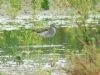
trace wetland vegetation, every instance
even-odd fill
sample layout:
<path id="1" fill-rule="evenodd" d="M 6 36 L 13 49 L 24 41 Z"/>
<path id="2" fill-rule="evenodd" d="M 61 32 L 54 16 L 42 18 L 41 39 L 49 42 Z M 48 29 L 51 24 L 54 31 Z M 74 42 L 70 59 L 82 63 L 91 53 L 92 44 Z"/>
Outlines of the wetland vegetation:
<path id="1" fill-rule="evenodd" d="M 100 46 L 100 0 L 0 0 L 0 52 L 0 75 L 51 75 L 100 75 Z M 51 24 L 54 24 L 56 27 L 56 34 L 52 37 L 44 38 L 40 36 L 31 30 L 34 29 L 44 28 Z"/>

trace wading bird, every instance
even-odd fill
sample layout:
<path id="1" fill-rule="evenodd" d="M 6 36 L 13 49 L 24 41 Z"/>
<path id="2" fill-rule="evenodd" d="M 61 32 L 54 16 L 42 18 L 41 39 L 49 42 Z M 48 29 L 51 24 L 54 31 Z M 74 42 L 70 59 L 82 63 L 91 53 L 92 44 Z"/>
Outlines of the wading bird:
<path id="1" fill-rule="evenodd" d="M 33 29 L 33 32 L 35 32 L 42 37 L 46 37 L 44 38 L 49 37 L 53 37 L 55 35 L 56 31 L 56 27 L 52 24 L 47 27 L 40 29 Z"/>

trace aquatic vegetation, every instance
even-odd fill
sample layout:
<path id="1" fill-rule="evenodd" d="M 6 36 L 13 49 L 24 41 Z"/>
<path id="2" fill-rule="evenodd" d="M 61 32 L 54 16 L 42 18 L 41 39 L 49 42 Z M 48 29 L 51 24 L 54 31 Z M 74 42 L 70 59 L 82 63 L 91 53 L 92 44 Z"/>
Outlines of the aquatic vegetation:
<path id="1" fill-rule="evenodd" d="M 12 16 L 11 17 L 11 18 L 15 18 L 15 17 L 19 10 L 21 10 L 21 0 L 9 0 L 8 3 L 9 1 L 8 10 L 8 15 Z"/>
<path id="2" fill-rule="evenodd" d="M 36 9 L 42 8 L 41 7 L 41 2 L 44 0 L 32 0 L 31 3 L 33 14 L 35 14 Z"/>
<path id="3" fill-rule="evenodd" d="M 100 1 L 98 0 L 67 0 L 72 7 L 75 8 L 76 12 L 84 16 L 86 16 L 91 9 L 94 10 L 96 10 L 92 7 L 96 7 L 96 4 Z"/>
<path id="4" fill-rule="evenodd" d="M 48 10 L 49 8 L 49 1 L 47 0 L 43 0 L 43 3 L 42 1 L 41 6 L 44 10 Z"/>
<path id="5" fill-rule="evenodd" d="M 99 65 L 100 60 L 99 56 L 100 56 L 98 52 L 98 50 L 99 49 L 95 48 L 95 46 L 84 46 L 83 53 L 81 56 L 75 55 L 73 54 L 72 58 L 72 62 L 71 65 L 73 65 L 69 67 L 69 71 L 68 69 L 65 69 L 67 73 L 69 73 L 71 75 L 76 75 L 74 74 L 79 75 L 99 75 L 100 73 L 100 63 Z"/>
<path id="6" fill-rule="evenodd" d="M 0 71 L 0 75 L 4 75 L 1 73 Z"/>
<path id="7" fill-rule="evenodd" d="M 11 7 L 15 8 L 20 9 L 21 5 L 21 0 L 9 0 L 9 1 L 11 5 Z"/>
<path id="8" fill-rule="evenodd" d="M 3 0 L 0 0 L 0 6 L 3 2 Z"/>
<path id="9" fill-rule="evenodd" d="M 4 31 L 3 34 L 4 32 L 3 37 L 2 41 L 3 41 L 1 45 L 1 49 L 2 48 L 4 52 L 4 56 L 6 54 L 11 55 L 9 54 L 13 55 L 16 55 L 17 50 L 16 46 L 18 46 L 18 40 L 16 36 L 17 34 L 11 31 L 7 32 L 9 31 Z M 2 52 L 2 54 L 3 54 L 3 53 Z"/>
<path id="10" fill-rule="evenodd" d="M 36 70 L 33 74 L 34 75 L 51 75 L 51 73 L 47 70 L 48 71 L 45 70 L 40 69 Z"/>
<path id="11" fill-rule="evenodd" d="M 32 67 L 33 65 L 37 67 L 36 70 L 33 70 L 33 75 L 50 75 L 53 70 L 58 69 L 55 65 L 59 58 L 67 59 L 65 60 L 71 63 L 64 67 L 66 68 L 58 67 L 61 68 L 59 69 L 64 71 L 70 75 L 99 75 L 100 73 L 100 57 L 99 59 L 100 53 L 100 20 L 97 14 L 100 14 L 97 10 L 97 5 L 100 1 L 98 0 L 53 0 L 51 4 L 50 2 L 52 1 L 44 0 L 9 0 L 4 2 L 5 3 L 7 4 L 7 12 L 11 19 L 10 18 L 4 19 L 5 20 L 0 19 L 0 55 L 2 59 L 0 60 L 4 63 L 5 63 L 9 60 L 13 60 L 18 64 L 16 65 L 20 65 L 22 64 L 24 59 L 32 59 L 36 63 L 32 63 Z M 57 28 L 56 27 L 57 32 L 56 33 L 53 37 L 45 38 L 42 37 L 33 32 L 32 29 L 44 28 L 51 23 L 55 23 L 54 24 Z M 55 13 L 53 16 L 48 16 L 51 18 L 46 17 L 45 14 L 50 15 L 54 12 L 53 10 L 51 14 L 49 14 L 49 11 L 53 9 L 54 11 L 53 6 L 55 8 L 63 9 L 66 11 L 68 11 L 64 9 L 70 9 L 69 11 L 64 14 L 65 16 L 67 13 L 67 17 L 62 15 L 58 16 Z M 45 70 L 44 71 L 43 66 L 47 63 L 49 63 L 49 68 Z M 22 13 L 24 16 L 16 16 L 21 14 L 19 13 L 25 10 L 26 10 L 24 14 Z M 44 15 L 43 15 L 39 17 L 39 13 L 41 13 L 41 11 L 45 11 Z M 3 3 L 3 0 L 0 0 L 0 5 L 4 4 Z M 26 16 L 27 15 L 31 15 L 31 18 Z M 28 9 L 22 9 L 26 7 L 30 8 Z M 8 58 L 8 59 L 5 58 L 6 54 Z M 29 2 L 28 4 L 23 4 L 26 3 Z M 54 17 L 55 14 L 57 17 Z M 61 23 L 58 22 L 61 21 Z M 27 2 L 22 2 L 25 1 Z M 23 18 L 26 17 L 25 19 Z M 4 23 L 2 22 L 5 21 Z"/>

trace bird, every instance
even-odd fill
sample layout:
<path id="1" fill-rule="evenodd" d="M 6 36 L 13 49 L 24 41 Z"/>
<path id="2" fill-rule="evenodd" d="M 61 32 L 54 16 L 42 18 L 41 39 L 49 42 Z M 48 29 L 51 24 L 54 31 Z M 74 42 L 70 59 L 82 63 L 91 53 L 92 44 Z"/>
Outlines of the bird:
<path id="1" fill-rule="evenodd" d="M 40 36 L 45 38 L 52 37 L 54 36 L 56 32 L 56 28 L 54 24 L 52 24 L 47 27 L 39 29 L 33 29 L 33 32 L 35 32 Z"/>

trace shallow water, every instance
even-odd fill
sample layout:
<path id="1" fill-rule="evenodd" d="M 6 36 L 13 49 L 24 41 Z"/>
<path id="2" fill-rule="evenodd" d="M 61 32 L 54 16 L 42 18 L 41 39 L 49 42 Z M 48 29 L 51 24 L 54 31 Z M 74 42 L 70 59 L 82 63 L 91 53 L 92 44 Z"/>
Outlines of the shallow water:
<path id="1" fill-rule="evenodd" d="M 26 29 L 32 29 L 33 25 L 33 22 L 36 21 L 42 21 L 46 22 L 46 25 L 49 25 L 53 23 L 57 26 L 59 27 L 59 25 L 61 25 L 60 28 L 61 26 L 66 27 L 71 27 L 73 26 L 71 25 L 76 23 L 74 22 L 75 20 L 76 19 L 80 17 L 81 16 L 76 15 L 78 16 L 72 16 L 68 15 L 70 16 L 64 15 L 65 16 L 61 15 L 57 16 L 49 15 L 36 15 L 34 20 L 32 15 L 19 15 L 21 16 L 17 16 L 15 19 L 11 19 L 7 17 L 1 16 L 0 18 L 0 22 L 1 26 L 0 24 L 0 30 L 9 30 L 7 31 L 12 30 L 19 30 L 21 26 L 22 27 Z M 98 19 L 100 18 L 100 14 L 98 14 L 94 15 L 90 14 L 88 19 L 86 21 L 87 24 L 91 23 L 98 24 Z M 33 20 L 32 24 L 30 21 L 31 20 L 32 21 Z M 95 16 L 95 21 L 94 19 Z M 72 25 L 74 26 L 76 25 Z"/>
<path id="2" fill-rule="evenodd" d="M 14 19 L 11 19 L 7 17 L 1 16 L 0 19 L 0 34 L 1 34 L 0 38 L 3 39 L 3 38 L 6 39 L 1 35 L 5 33 L 5 37 L 7 34 L 7 38 L 10 38 L 8 42 L 9 45 L 11 41 L 15 42 L 15 45 L 13 42 L 12 44 L 7 46 L 9 50 L 10 49 L 14 48 L 18 50 L 20 50 L 18 49 L 25 50 L 23 49 L 27 50 L 26 52 L 28 55 L 28 52 L 31 53 L 33 49 L 33 52 L 41 49 L 43 51 L 48 54 L 49 53 L 55 52 L 55 50 L 58 50 L 58 56 L 60 52 L 61 53 L 65 53 L 64 52 L 65 49 L 64 44 L 66 44 L 66 40 L 68 43 L 68 39 L 64 36 L 68 36 L 68 34 L 66 28 L 70 28 L 77 27 L 75 20 L 76 19 L 80 17 L 81 16 L 75 15 L 77 16 L 63 15 L 64 16 L 60 15 L 56 16 L 50 15 L 43 15 L 39 14 L 41 15 L 36 15 L 34 19 L 32 15 L 22 15 L 18 16 Z M 38 63 L 36 61 L 24 59 L 23 62 L 25 63 L 20 65 L 21 66 L 16 65 L 16 62 L 7 60 L 5 64 L 1 62 L 0 63 L 0 68 L 4 75 L 32 75 L 33 70 L 38 67 L 42 67 L 44 69 L 51 68 L 51 65 L 48 63 L 44 63 L 43 62 L 41 66 L 40 64 L 42 63 Z M 42 42 L 44 43 L 41 43 L 41 37 L 38 36 L 31 32 L 31 31 L 34 27 L 37 28 L 47 27 L 45 26 L 49 25 L 53 23 L 57 28 L 57 32 L 55 36 L 51 38 L 47 38 L 47 39 L 42 38 Z M 98 14 L 94 15 L 90 14 L 88 19 L 86 21 L 86 25 L 84 26 L 87 26 L 92 23 L 95 25 L 98 25 L 99 21 L 98 19 L 100 19 L 100 14 Z M 66 75 L 65 73 L 61 72 L 61 74 L 59 72 L 59 70 L 52 70 L 54 71 L 50 74 L 52 75 Z M 22 45 L 20 44 L 21 45 L 16 44 L 16 40 L 18 40 L 21 38 L 26 38 L 23 40 L 19 40 L 23 42 L 22 43 Z M 37 21 L 41 21 L 44 23 L 39 26 L 38 25 L 34 25 L 34 21 L 37 22 Z M 4 55 L 0 57 L 2 58 L 6 58 L 8 59 L 13 57 L 11 56 Z M 32 39 L 34 38 L 35 40 L 31 40 L 31 42 L 33 41 L 33 43 L 30 43 L 30 39 L 26 39 L 31 37 L 27 34 L 32 34 Z M 56 62 L 58 64 L 57 68 L 60 64 L 60 67 L 62 63 Z M 41 59 L 43 57 L 37 57 Z M 2 48 L 1 51 L 0 53 L 2 53 Z M 24 43 L 26 44 L 23 45 L 23 43 Z M 18 34 L 21 33 L 21 35 Z M 14 37 L 11 37 L 12 35 Z M 69 47 L 72 48 L 72 46 Z M 94 18 L 95 15 L 95 20 Z M 66 31 L 61 31 L 64 30 Z M 68 50 L 68 45 L 67 48 Z M 48 58 L 43 58 L 46 59 Z M 10 34 L 11 36 L 9 36 Z M 37 41 L 38 39 L 38 43 Z M 46 55 L 45 57 L 47 57 Z M 79 21 L 80 23 L 80 20 Z M 59 35 L 60 34 L 62 35 Z M 25 35 L 27 36 L 24 36 Z M 28 43 L 30 44 L 27 44 Z"/>

